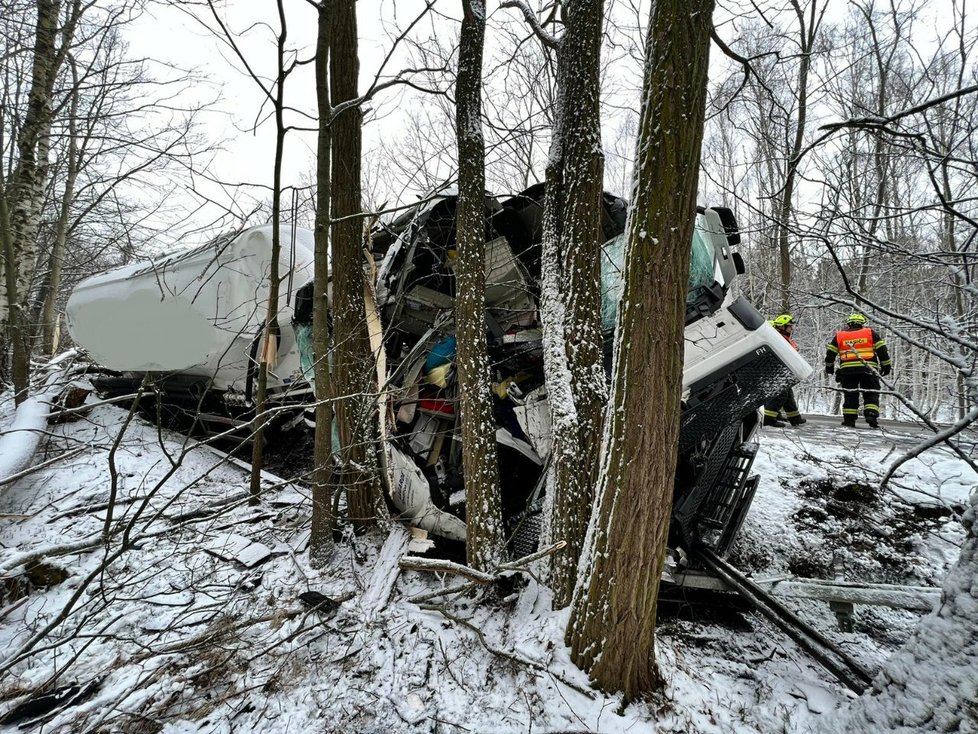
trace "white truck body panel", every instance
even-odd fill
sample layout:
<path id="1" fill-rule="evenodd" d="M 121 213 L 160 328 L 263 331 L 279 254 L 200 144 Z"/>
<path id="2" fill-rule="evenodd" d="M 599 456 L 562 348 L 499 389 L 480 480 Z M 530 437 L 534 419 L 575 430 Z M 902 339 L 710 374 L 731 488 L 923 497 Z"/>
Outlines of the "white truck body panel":
<path id="1" fill-rule="evenodd" d="M 67 304 L 67 327 L 74 341 L 89 352 L 95 362 L 119 372 L 178 373 L 212 379 L 212 389 L 219 391 L 244 391 L 252 349 L 266 316 L 271 265 L 272 225 L 248 228 L 235 236 L 223 236 L 203 246 L 179 251 L 152 261 L 144 261 L 88 278 L 75 288 Z M 280 282 L 278 321 L 280 331 L 275 364 L 270 365 L 269 385 L 272 389 L 285 387 L 300 375 L 299 355 L 291 325 L 294 292 L 312 278 L 314 243 L 312 231 L 281 227 Z"/>
<path id="2" fill-rule="evenodd" d="M 799 382 L 810 376 L 814 369 L 767 321 L 755 330 L 748 330 L 727 309 L 734 299 L 728 291 L 722 307 L 713 314 L 700 319 L 685 328 L 683 387 L 685 391 L 720 367 L 730 364 L 762 347 L 768 347 L 796 376 Z"/>

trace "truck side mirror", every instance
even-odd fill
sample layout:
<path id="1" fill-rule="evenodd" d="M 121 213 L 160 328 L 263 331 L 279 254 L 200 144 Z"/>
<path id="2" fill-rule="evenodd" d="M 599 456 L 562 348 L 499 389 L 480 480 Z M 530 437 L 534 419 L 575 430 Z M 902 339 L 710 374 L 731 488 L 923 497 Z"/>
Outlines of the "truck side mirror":
<path id="1" fill-rule="evenodd" d="M 733 255 L 732 255 L 735 267 L 735 270 L 738 275 L 743 275 L 746 271 L 745 264 L 742 255 L 738 252 L 733 252 Z"/>

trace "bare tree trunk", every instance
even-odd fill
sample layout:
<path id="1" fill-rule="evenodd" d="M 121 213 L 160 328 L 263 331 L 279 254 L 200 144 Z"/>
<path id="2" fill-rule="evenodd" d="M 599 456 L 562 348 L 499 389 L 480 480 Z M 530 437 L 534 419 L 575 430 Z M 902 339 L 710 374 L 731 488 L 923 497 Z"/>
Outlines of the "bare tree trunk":
<path id="1" fill-rule="evenodd" d="M 551 488 L 550 539 L 567 541 L 565 552 L 551 556 L 550 580 L 556 608 L 570 604 L 585 532 L 591 513 L 597 476 L 603 411 L 608 393 L 603 368 L 600 291 L 601 201 L 604 162 L 600 134 L 600 58 L 603 0 L 571 0 L 564 7 L 564 30 L 557 49 L 558 110 L 548 166 L 544 224 L 544 251 L 543 320 L 548 357 L 546 375 L 552 417 L 554 481 Z"/>
<path id="2" fill-rule="evenodd" d="M 55 232 L 55 237 L 49 259 L 48 273 L 45 282 L 40 319 L 40 326 L 42 337 L 42 348 L 45 354 L 52 355 L 56 347 L 56 337 L 58 329 L 58 318 L 56 312 L 57 299 L 60 288 L 71 208 L 80 165 L 77 124 L 79 95 L 77 65 L 69 53 L 68 59 L 72 77 L 72 84 L 68 117 L 67 121 L 68 127 L 69 145 L 65 186 Z"/>
<path id="3" fill-rule="evenodd" d="M 8 313 L 7 334 L 12 351 L 11 373 L 17 404 L 27 398 L 30 360 L 30 328 L 27 322 L 27 308 L 37 249 L 37 236 L 46 177 L 50 133 L 53 116 L 52 95 L 57 74 L 73 38 L 74 30 L 82 11 L 80 0 L 72 0 L 61 32 L 61 44 L 57 44 L 58 26 L 62 5 L 60 0 L 38 0 L 35 42 L 32 57 L 32 76 L 27 108 L 17 143 L 17 163 L 12 176 L 0 193 L 5 199 L 5 214 L 2 219 L 4 251 L 3 264 Z"/>
<path id="4" fill-rule="evenodd" d="M 318 8 L 318 29 L 315 68 L 319 122 L 317 146 L 314 275 L 313 334 L 314 382 L 316 404 L 315 412 L 314 465 L 312 476 L 312 509 L 310 551 L 310 562 L 315 568 L 324 566 L 333 553 L 331 491 L 333 407 L 331 377 L 329 365 L 330 338 L 329 319 L 329 237 L 331 134 L 331 108 L 329 86 L 330 22 L 327 3 L 323 2 Z"/>
<path id="5" fill-rule="evenodd" d="M 786 174 L 777 209 L 777 224 L 781 282 L 781 308 L 785 313 L 792 309 L 791 287 L 792 275 L 789 238 L 794 209 L 794 192 L 797 175 L 797 167 L 803 147 L 807 123 L 809 84 L 808 80 L 811 66 L 811 61 L 821 16 L 817 9 L 817 0 L 812 0 L 809 8 L 810 18 L 806 23 L 805 12 L 798 0 L 791 0 L 790 4 L 794 10 L 798 21 L 800 55 L 797 88 L 798 109 L 793 141 L 786 164 Z"/>
<path id="6" fill-rule="evenodd" d="M 334 383 L 337 399 L 335 407 L 340 439 L 340 481 L 346 492 L 350 519 L 358 528 L 376 522 L 379 510 L 380 490 L 379 469 L 376 454 L 376 404 L 373 363 L 366 320 L 364 297 L 365 277 L 364 271 L 363 220 L 355 215 L 362 213 L 361 188 L 361 136 L 362 114 L 358 103 L 337 114 L 332 122 L 332 167 L 331 204 L 333 216 L 331 239 L 333 278 L 332 304 L 334 320 Z M 330 5 L 332 27 L 330 33 L 330 83 L 334 108 L 356 98 L 359 72 L 356 8 L 355 0 L 333 0 Z"/>
<path id="7" fill-rule="evenodd" d="M 598 514 L 589 530 L 584 562 L 588 572 L 583 585 L 577 590 L 566 635 L 574 661 L 604 690 L 620 690 L 627 701 L 658 688 L 663 681 L 655 663 L 654 638 L 657 598 L 668 532 L 677 455 L 684 347 L 685 305 L 704 119 L 713 0 L 658 0 L 654 5 L 649 27 L 637 161 L 637 176 L 629 222 L 624 294 L 620 308 L 613 390 L 599 485 Z"/>
<path id="8" fill-rule="evenodd" d="M 492 570 L 504 559 L 505 546 L 498 481 L 497 452 L 489 386 L 491 381 L 486 345 L 485 296 L 485 155 L 481 113 L 482 68 L 486 13 L 485 0 L 462 0 L 463 9 L 456 83 L 456 131 L 459 167 L 459 193 L 456 218 L 458 254 L 455 318 L 457 335 L 459 394 L 461 398 L 461 421 L 467 516 L 466 550 L 469 565 L 482 570 Z"/>
<path id="9" fill-rule="evenodd" d="M 250 486 L 250 504 L 259 504 L 260 498 L 261 470 L 263 466 L 264 432 L 267 419 L 267 391 L 268 363 L 278 345 L 278 312 L 280 277 L 279 269 L 281 248 L 281 192 L 282 164 L 286 131 L 284 116 L 285 109 L 284 90 L 287 77 L 286 62 L 287 23 L 282 0 L 277 0 L 280 29 L 277 38 L 277 76 L 275 88 L 274 111 L 276 134 L 272 199 L 272 242 L 267 309 L 260 341 L 257 387 L 253 436 L 252 467 Z"/>

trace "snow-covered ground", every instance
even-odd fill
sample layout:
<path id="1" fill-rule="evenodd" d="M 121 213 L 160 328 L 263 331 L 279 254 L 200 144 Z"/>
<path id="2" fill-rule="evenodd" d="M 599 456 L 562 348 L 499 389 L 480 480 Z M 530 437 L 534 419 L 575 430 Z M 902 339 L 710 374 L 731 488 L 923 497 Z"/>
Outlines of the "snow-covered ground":
<path id="1" fill-rule="evenodd" d="M 491 602 L 463 596 L 415 597 L 458 583 L 456 578 L 396 569 L 409 537 L 401 527 L 343 539 L 329 568 L 314 571 L 305 560 L 309 502 L 302 489 L 268 480 L 260 506 L 248 505 L 246 472 L 188 441 L 134 417 L 119 440 L 128 416 L 124 409 L 102 404 L 77 421 L 52 425 L 45 449 L 35 462 L 69 452 L 68 457 L 0 489 L 0 658 L 0 718 L 40 691 L 57 691 L 62 705 L 0 729 L 57 732 L 574 732 L 803 732 L 853 697 L 769 624 L 731 601 L 728 609 L 681 603 L 662 604 L 658 655 L 669 686 L 662 698 L 621 708 L 619 699 L 591 690 L 561 644 L 565 614 L 550 612 L 548 592 L 529 577 Z M 764 477 L 731 560 L 757 578 L 788 575 L 938 586 L 965 535 L 958 519 L 977 477 L 942 449 L 901 466 L 886 493 L 877 490 L 886 468 L 915 438 L 906 432 L 846 431 L 830 420 L 794 430 L 764 430 L 755 470 Z M 907 640 L 922 614 L 858 606 L 852 632 L 842 633 L 826 604 L 797 602 L 797 610 L 874 670 Z M 311 590 L 341 602 L 313 608 L 298 597 Z M 0 425 L 10 425 L 10 405 L 2 404 Z"/>

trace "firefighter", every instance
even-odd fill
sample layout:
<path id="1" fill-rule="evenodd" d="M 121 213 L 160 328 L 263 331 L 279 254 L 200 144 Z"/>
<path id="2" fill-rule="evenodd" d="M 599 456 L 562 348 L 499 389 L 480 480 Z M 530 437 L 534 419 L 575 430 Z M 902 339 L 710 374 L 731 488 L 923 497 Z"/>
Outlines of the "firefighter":
<path id="1" fill-rule="evenodd" d="M 825 374 L 833 374 L 836 369 L 836 358 L 839 362 L 839 371 L 835 378 L 844 391 L 843 408 L 843 426 L 855 427 L 859 412 L 859 394 L 861 390 L 863 401 L 863 416 L 870 427 L 878 429 L 880 389 L 881 385 L 879 375 L 888 376 L 893 368 L 885 341 L 868 326 L 866 317 L 854 312 L 846 320 L 844 327 L 827 343 L 825 359 Z"/>
<path id="2" fill-rule="evenodd" d="M 764 415 L 763 426 L 782 427 L 786 426 L 782 419 L 781 411 L 784 410 L 784 416 L 792 426 L 800 426 L 808 421 L 799 412 L 792 388 L 789 388 L 764 404 Z M 797 352 L 797 346 L 792 338 L 795 320 L 790 314 L 781 314 L 769 322 L 788 342 Z"/>

